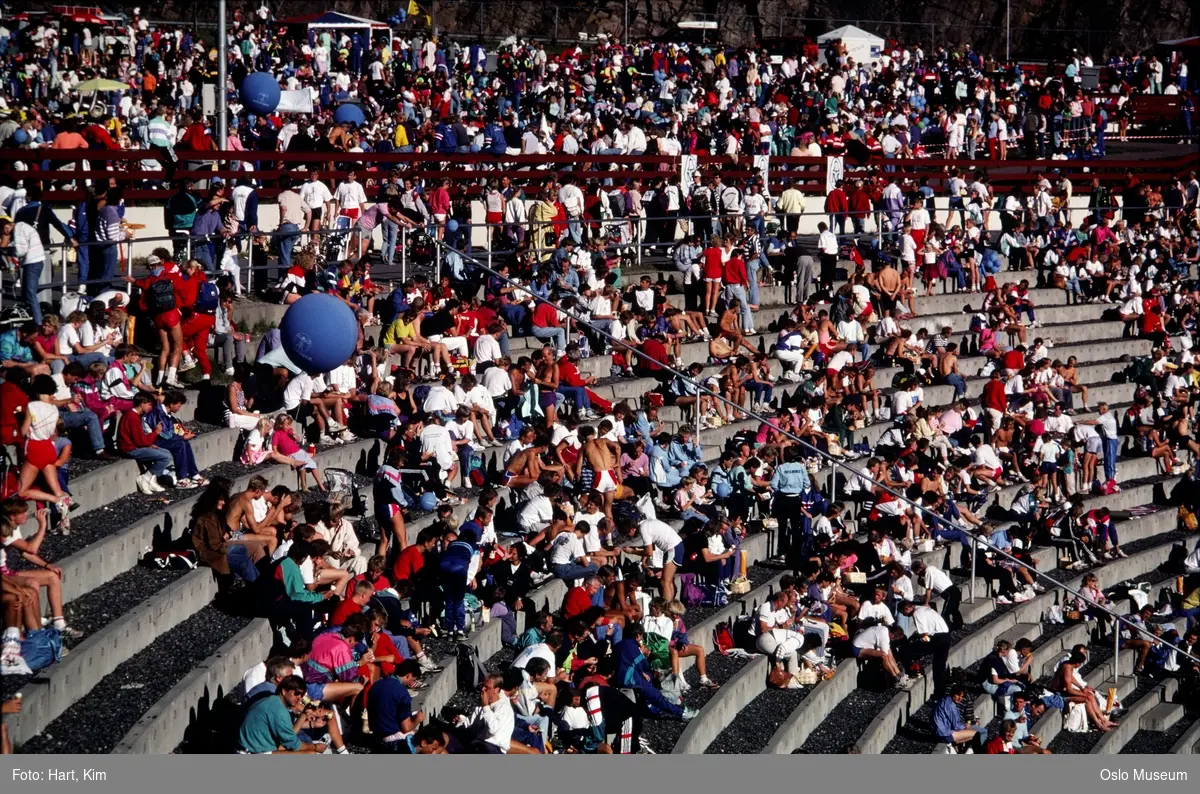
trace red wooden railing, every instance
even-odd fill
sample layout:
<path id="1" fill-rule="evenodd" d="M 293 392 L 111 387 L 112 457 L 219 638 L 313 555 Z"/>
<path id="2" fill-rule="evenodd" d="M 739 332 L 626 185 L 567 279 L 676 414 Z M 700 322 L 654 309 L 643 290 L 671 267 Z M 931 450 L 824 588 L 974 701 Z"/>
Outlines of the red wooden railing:
<path id="1" fill-rule="evenodd" d="M 584 179 L 610 179 L 618 183 L 636 177 L 647 180 L 679 177 L 680 159 L 667 156 L 519 155 L 498 157 L 486 154 L 390 153 L 343 153 L 179 152 L 175 177 L 236 179 L 251 176 L 267 187 L 259 191 L 265 198 L 273 195 L 272 182 L 284 172 L 303 179 L 296 166 L 315 167 L 324 179 L 340 179 L 351 169 L 360 171 L 361 182 L 398 169 L 405 175 L 430 181 L 447 178 L 454 193 L 468 196 L 480 192 L 485 179 L 507 177 L 524 186 L 527 195 L 533 195 L 550 174 L 570 172 Z M 886 168 L 912 179 L 926 178 L 935 190 L 943 186 L 951 166 L 963 171 L 986 170 L 994 190 L 1003 191 L 1014 185 L 1027 185 L 1054 168 L 1072 177 L 1076 192 L 1087 192 L 1094 177 L 1109 187 L 1123 185 L 1131 172 L 1144 182 L 1159 183 L 1200 168 L 1200 152 L 1162 159 L 1110 159 L 1083 161 L 1027 160 L 873 159 L 861 165 L 846 157 L 845 170 L 847 179 L 890 176 Z M 25 180 L 41 180 L 47 201 L 79 201 L 84 195 L 76 180 L 114 180 L 124 188 L 127 202 L 162 200 L 172 194 L 172 188 L 161 186 L 165 171 L 140 169 L 144 162 L 162 162 L 162 157 L 146 150 L 9 150 L 0 150 L 0 167 L 23 161 L 30 170 L 15 173 Z M 811 157 L 771 157 L 767 176 L 773 191 L 788 179 L 808 194 L 825 194 L 826 159 Z M 699 156 L 698 167 L 706 176 L 719 173 L 726 182 L 759 178 L 751 157 Z M 257 163 L 260 167 L 251 173 L 234 166 L 241 162 Z M 206 170 L 187 170 L 188 162 L 205 164 Z M 72 163 L 76 170 L 61 170 Z"/>

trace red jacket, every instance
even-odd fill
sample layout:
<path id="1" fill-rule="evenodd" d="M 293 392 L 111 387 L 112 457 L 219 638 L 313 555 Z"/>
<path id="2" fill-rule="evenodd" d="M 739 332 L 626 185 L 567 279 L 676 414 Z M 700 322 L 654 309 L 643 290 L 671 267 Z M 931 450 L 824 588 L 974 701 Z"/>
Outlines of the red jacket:
<path id="1" fill-rule="evenodd" d="M 559 380 L 561 384 L 572 387 L 581 387 L 586 385 L 578 370 L 577 366 L 573 363 L 564 355 L 558 362 L 559 372 Z"/>
<path id="2" fill-rule="evenodd" d="M 723 280 L 727 285 L 749 285 L 749 279 L 744 260 L 740 257 L 736 256 L 732 256 L 725 264 Z"/>
<path id="3" fill-rule="evenodd" d="M 983 407 L 999 411 L 1002 413 L 1007 410 L 1007 397 L 1005 393 L 1005 385 L 1003 381 L 999 380 L 989 380 L 983 388 L 981 396 L 981 402 Z"/>
<path id="4" fill-rule="evenodd" d="M 567 594 L 564 600 L 563 609 L 563 615 L 566 620 L 576 616 L 581 615 L 592 606 L 592 599 L 584 587 L 574 587 Z"/>
<path id="5" fill-rule="evenodd" d="M 148 432 L 144 429 L 141 414 L 131 410 L 123 415 L 117 432 L 117 443 L 120 451 L 127 453 L 133 450 L 154 446 L 159 434 L 158 430 Z"/>
<path id="6" fill-rule="evenodd" d="M 842 188 L 836 188 L 828 194 L 825 204 L 825 212 L 829 214 L 839 213 L 846 213 L 850 210 L 846 194 Z"/>

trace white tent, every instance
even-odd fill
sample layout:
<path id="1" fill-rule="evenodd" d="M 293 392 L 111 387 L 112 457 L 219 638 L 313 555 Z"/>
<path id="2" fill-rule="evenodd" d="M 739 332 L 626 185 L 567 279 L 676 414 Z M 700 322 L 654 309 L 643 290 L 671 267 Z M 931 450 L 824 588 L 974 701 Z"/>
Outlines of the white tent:
<path id="1" fill-rule="evenodd" d="M 883 39 L 862 29 L 852 25 L 846 25 L 826 33 L 818 37 L 819 61 L 823 65 L 826 61 L 826 43 L 833 41 L 840 40 L 845 44 L 848 55 L 854 59 L 855 63 L 863 63 L 868 64 L 879 59 L 885 43 Z"/>

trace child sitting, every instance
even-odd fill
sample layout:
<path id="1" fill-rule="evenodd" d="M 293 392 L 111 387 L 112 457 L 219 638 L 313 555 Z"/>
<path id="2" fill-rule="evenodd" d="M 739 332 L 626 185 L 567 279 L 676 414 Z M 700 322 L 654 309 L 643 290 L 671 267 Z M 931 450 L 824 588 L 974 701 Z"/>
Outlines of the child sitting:
<path id="1" fill-rule="evenodd" d="M 196 435 L 186 429 L 176 416 L 178 412 L 186 402 L 186 397 L 181 391 L 171 391 L 166 393 L 143 420 L 148 429 L 160 424 L 162 429 L 156 442 L 157 446 L 170 452 L 174 460 L 176 476 L 180 478 L 175 487 L 186 489 L 203 487 L 208 483 L 207 479 L 200 475 L 193 451 L 189 442 Z"/>

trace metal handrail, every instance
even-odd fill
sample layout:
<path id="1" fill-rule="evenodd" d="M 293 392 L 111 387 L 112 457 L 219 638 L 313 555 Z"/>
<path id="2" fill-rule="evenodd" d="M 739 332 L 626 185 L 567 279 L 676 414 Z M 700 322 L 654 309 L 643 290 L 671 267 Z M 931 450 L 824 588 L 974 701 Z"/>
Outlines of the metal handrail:
<path id="1" fill-rule="evenodd" d="M 774 427 L 832 468 L 845 470 L 854 478 L 866 479 L 874 486 L 924 515 L 960 531 L 970 538 L 972 543 L 983 547 L 1028 571 L 1036 578 L 1046 581 L 1054 588 L 1060 588 L 1078 598 L 1091 603 L 1082 592 L 1054 579 L 986 540 L 974 535 L 962 525 L 932 513 L 927 508 L 881 482 L 874 480 L 815 447 L 783 427 Z M 698 394 L 702 393 L 765 424 L 770 424 L 771 420 L 724 397 L 665 362 L 651 357 L 639 349 L 627 345 L 588 321 L 578 319 L 557 302 L 541 298 L 519 283 L 502 275 L 469 254 L 447 246 L 441 241 L 436 241 L 436 245 L 456 253 L 476 266 L 505 281 L 512 287 L 529 295 L 536 301 L 546 303 L 578 324 L 586 326 L 593 332 L 607 339 L 612 345 L 653 364 L 693 385 Z M 1146 633 L 1144 629 L 1103 605 L 1093 603 L 1093 608 L 1102 611 L 1118 624 L 1138 633 Z M 1114 680 L 1119 681 L 1119 631 L 1114 631 L 1118 654 L 1114 656 Z M 1200 665 L 1200 659 L 1181 649 L 1172 646 L 1177 653 Z M 976 551 L 972 547 L 972 593 L 974 589 Z M 699 433 L 699 403 L 696 404 L 697 433 Z"/>

